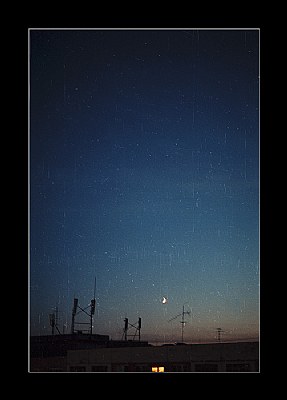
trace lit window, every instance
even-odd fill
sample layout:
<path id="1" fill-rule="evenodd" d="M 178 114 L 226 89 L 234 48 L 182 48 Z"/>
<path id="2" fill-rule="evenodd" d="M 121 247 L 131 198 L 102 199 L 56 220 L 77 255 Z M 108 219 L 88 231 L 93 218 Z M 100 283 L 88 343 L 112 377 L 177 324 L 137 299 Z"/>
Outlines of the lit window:
<path id="1" fill-rule="evenodd" d="M 164 372 L 164 367 L 152 367 L 152 372 Z"/>

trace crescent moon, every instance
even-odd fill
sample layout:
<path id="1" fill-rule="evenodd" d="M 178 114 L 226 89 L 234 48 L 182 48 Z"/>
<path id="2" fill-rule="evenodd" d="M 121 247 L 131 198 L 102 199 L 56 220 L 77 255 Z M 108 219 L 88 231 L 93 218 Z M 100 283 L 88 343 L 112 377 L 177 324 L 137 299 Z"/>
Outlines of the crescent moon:
<path id="1" fill-rule="evenodd" d="M 165 304 L 167 303 L 167 298 L 165 297 L 162 298 L 162 303 Z"/>

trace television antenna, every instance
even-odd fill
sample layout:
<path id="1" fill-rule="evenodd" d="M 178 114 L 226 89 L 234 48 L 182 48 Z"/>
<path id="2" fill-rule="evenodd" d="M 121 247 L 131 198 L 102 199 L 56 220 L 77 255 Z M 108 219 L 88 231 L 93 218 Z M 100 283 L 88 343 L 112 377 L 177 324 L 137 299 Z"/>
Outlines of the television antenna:
<path id="1" fill-rule="evenodd" d="M 58 308 L 56 305 L 55 310 L 55 312 L 49 314 L 49 317 L 50 325 L 52 329 L 52 335 L 56 334 L 55 333 L 55 328 L 60 335 L 61 333 L 58 327 Z"/>
<path id="2" fill-rule="evenodd" d="M 95 301 L 96 287 L 96 278 L 95 276 L 94 287 L 94 296 L 89 305 L 83 309 L 79 306 L 78 302 L 78 298 L 74 298 L 74 302 L 73 306 L 72 315 L 71 334 L 75 334 L 75 324 L 88 325 L 91 327 L 87 330 L 92 336 L 93 322 L 93 316 L 95 312 L 96 300 Z M 89 322 L 76 322 L 75 320 L 75 316 L 82 312 L 84 312 L 89 318 Z M 89 307 L 90 311 L 88 312 L 86 311 Z M 79 309 L 81 311 L 76 311 Z M 82 332 L 82 330 L 80 331 L 77 332 Z"/>
<path id="3" fill-rule="evenodd" d="M 189 315 L 192 313 L 189 311 L 185 311 L 184 306 L 188 303 L 184 303 L 182 310 L 182 312 L 178 314 L 169 320 L 167 321 L 170 322 L 176 319 L 180 316 L 181 316 L 181 322 L 180 320 L 181 326 L 181 341 L 183 344 L 184 327 L 186 323 L 186 320 L 184 318 L 185 315 Z"/>
<path id="4" fill-rule="evenodd" d="M 217 334 L 217 340 L 220 344 L 221 340 L 221 333 L 224 333 L 225 331 L 221 329 L 223 328 L 218 327 L 220 328 L 216 328 Z"/>
<path id="5" fill-rule="evenodd" d="M 133 340 L 132 338 L 133 341 L 138 334 L 139 341 L 140 341 L 141 323 L 141 319 L 139 316 L 137 325 L 129 323 L 128 318 L 125 318 L 124 321 L 124 328 L 122 338 L 123 340 L 123 336 L 126 342 L 128 337 L 129 336 L 133 336 Z M 131 327 L 135 328 L 135 331 L 133 335 L 128 335 L 128 331 L 129 327 Z"/>

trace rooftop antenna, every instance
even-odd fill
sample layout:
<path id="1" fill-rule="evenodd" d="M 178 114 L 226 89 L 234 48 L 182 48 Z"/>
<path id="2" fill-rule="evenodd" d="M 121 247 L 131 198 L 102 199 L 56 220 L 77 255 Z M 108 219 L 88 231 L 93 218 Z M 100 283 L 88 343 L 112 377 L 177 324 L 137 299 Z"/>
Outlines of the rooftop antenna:
<path id="1" fill-rule="evenodd" d="M 125 318 L 124 321 L 124 329 L 123 333 L 125 341 L 127 341 L 128 323 L 129 325 L 128 320 L 128 318 Z"/>
<path id="2" fill-rule="evenodd" d="M 127 341 L 128 336 L 133 336 L 133 340 L 132 338 L 133 341 L 137 335 L 139 339 L 140 342 L 141 335 L 140 337 L 141 327 L 141 319 L 139 316 L 137 326 L 134 324 L 130 324 L 127 317 L 124 320 L 124 327 L 122 339 L 124 336 L 124 340 Z M 136 329 L 133 335 L 128 335 L 128 331 L 129 327 L 130 326 Z"/>
<path id="3" fill-rule="evenodd" d="M 60 335 L 61 333 L 58 327 L 58 308 L 56 305 L 55 310 L 56 311 L 50 314 L 49 315 L 50 325 L 52 329 L 52 335 L 56 334 L 55 333 L 55 328 Z"/>
<path id="4" fill-rule="evenodd" d="M 74 298 L 74 300 L 72 312 L 72 317 L 71 330 L 71 334 L 74 334 L 75 333 L 74 329 L 75 323 L 75 317 L 77 313 L 78 302 L 78 298 Z"/>
<path id="5" fill-rule="evenodd" d="M 96 302 L 95 298 L 96 292 L 96 277 L 95 275 L 94 286 L 94 295 L 92 301 L 91 299 L 91 304 L 90 321 L 90 335 L 92 335 L 93 323 L 93 316 L 95 312 L 95 308 Z"/>
<path id="6" fill-rule="evenodd" d="M 72 315 L 71 334 L 75 334 L 75 324 L 88 325 L 89 325 L 89 330 L 87 330 L 90 334 L 92 337 L 93 321 L 93 316 L 95 312 L 96 300 L 95 301 L 96 285 L 96 278 L 95 276 L 94 287 L 94 296 L 89 305 L 85 308 L 84 309 L 79 306 L 77 298 L 74 298 L 74 303 L 72 313 Z M 75 320 L 75 316 L 82 312 L 84 312 L 89 318 L 89 322 L 76 322 Z M 85 311 L 89 308 L 90 308 L 90 312 Z M 80 311 L 77 311 L 78 307 Z M 82 331 L 83 330 L 79 331 L 82 332 Z"/>
<path id="7" fill-rule="evenodd" d="M 49 315 L 50 325 L 52 328 L 52 335 L 54 335 L 55 329 L 55 313 L 50 313 Z"/>
<path id="8" fill-rule="evenodd" d="M 184 305 L 187 303 L 184 303 L 182 311 L 180 314 L 178 314 L 169 320 L 167 321 L 170 322 L 174 320 L 180 316 L 182 317 L 181 322 L 180 320 L 181 326 L 181 341 L 183 344 L 184 329 L 185 323 L 186 325 L 186 320 L 184 318 L 185 315 L 190 315 L 191 312 L 189 311 L 185 311 L 184 309 Z"/>
<path id="9" fill-rule="evenodd" d="M 217 341 L 220 342 L 221 342 L 221 333 L 226 332 L 221 329 L 223 328 L 218 327 L 220 328 L 216 328 L 217 334 Z"/>

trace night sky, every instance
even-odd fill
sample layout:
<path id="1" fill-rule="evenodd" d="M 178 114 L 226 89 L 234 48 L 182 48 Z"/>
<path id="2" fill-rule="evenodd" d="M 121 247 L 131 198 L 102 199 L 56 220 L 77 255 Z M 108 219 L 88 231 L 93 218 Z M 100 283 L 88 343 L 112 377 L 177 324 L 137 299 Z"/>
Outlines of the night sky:
<path id="1" fill-rule="evenodd" d="M 78 298 L 81 308 L 87 307 L 93 297 L 95 275 L 96 279 L 96 306 L 93 333 L 106 334 L 115 340 L 122 338 L 125 316 L 132 324 L 142 317 L 141 339 L 154 342 L 181 341 L 181 317 L 167 322 L 181 312 L 183 307 L 192 314 L 185 316 L 184 341 L 189 342 L 216 340 L 216 328 L 221 327 L 223 340 L 257 338 L 259 333 L 259 35 L 258 29 L 240 30 L 149 29 L 47 30 L 32 29 L 29 36 L 30 76 L 29 83 L 30 105 L 29 159 L 30 215 L 30 245 L 29 268 L 30 290 L 30 331 L 31 335 L 50 334 L 49 315 L 57 305 L 60 331 L 70 332 L 74 296 Z"/>

